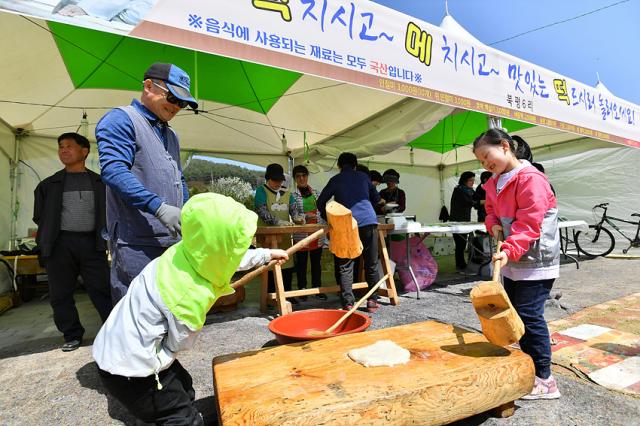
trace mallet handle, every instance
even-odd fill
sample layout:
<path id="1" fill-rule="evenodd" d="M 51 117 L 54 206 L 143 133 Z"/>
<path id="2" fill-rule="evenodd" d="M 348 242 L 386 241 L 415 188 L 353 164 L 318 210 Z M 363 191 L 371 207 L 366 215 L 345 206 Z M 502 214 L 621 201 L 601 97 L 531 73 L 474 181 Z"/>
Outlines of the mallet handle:
<path id="1" fill-rule="evenodd" d="M 264 272 L 272 268 L 278 261 L 276 260 L 271 260 L 270 262 L 255 269 L 231 284 L 231 288 L 237 288 L 246 284 L 256 277 L 260 275 Z M 321 237 L 326 232 L 323 228 L 306 237 L 286 250 L 287 253 L 290 257 L 302 248 L 308 246 L 313 241 Z"/>
<path id="2" fill-rule="evenodd" d="M 496 261 L 494 262 L 493 263 L 493 272 L 492 281 L 499 282 L 500 282 L 501 261 Z M 496 254 L 499 254 L 501 250 L 502 242 L 503 241 L 498 240 L 497 243 Z"/>

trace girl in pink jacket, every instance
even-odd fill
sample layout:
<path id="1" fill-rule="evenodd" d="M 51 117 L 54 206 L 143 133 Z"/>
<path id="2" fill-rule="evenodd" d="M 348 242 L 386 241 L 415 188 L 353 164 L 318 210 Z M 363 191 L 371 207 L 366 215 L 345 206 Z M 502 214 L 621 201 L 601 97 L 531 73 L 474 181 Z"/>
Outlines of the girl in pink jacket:
<path id="1" fill-rule="evenodd" d="M 486 191 L 486 213 L 485 226 L 492 236 L 503 234 L 504 240 L 500 254 L 494 255 L 494 261 L 502 262 L 505 289 L 512 303 L 525 325 L 525 333 L 519 343 L 522 350 L 533 358 L 536 375 L 533 391 L 522 399 L 555 399 L 560 397 L 555 378 L 551 374 L 551 353 L 549 332 L 544 316 L 544 306 L 554 282 L 559 275 L 560 242 L 557 219 L 557 203 L 547 178 L 526 160 L 519 160 L 516 155 L 518 143 L 502 130 L 491 129 L 474 140 L 473 152 L 486 170 L 494 174 L 483 186 Z"/>

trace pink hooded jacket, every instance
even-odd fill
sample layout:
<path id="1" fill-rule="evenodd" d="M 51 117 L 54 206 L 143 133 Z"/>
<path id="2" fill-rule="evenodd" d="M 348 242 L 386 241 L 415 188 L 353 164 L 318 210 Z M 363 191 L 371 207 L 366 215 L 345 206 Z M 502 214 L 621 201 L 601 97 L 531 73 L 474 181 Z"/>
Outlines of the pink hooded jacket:
<path id="1" fill-rule="evenodd" d="M 553 278 L 558 277 L 560 248 L 560 243 L 557 220 L 558 216 L 557 202 L 546 176 L 531 166 L 525 166 L 505 184 L 501 192 L 497 194 L 497 187 L 498 176 L 493 176 L 482 186 L 486 191 L 486 202 L 485 207 L 487 214 L 485 221 L 486 228 L 492 234 L 491 228 L 495 225 L 503 226 L 505 240 L 502 247 L 510 261 L 504 271 L 504 275 L 512 279 L 521 280 L 533 275 L 537 278 Z M 536 270 L 543 270 L 542 274 L 533 271 Z"/>

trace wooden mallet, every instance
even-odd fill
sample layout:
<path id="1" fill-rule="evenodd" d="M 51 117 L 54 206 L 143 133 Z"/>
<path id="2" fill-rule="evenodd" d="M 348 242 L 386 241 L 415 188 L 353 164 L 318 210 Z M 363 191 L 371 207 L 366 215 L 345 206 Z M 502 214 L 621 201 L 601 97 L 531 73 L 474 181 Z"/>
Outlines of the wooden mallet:
<path id="1" fill-rule="evenodd" d="M 482 332 L 489 342 L 499 346 L 505 346 L 510 344 L 517 343 L 524 334 L 525 330 L 523 322 L 512 305 L 506 292 L 500 281 L 500 276 L 501 262 L 493 262 L 493 272 L 492 281 L 482 282 L 472 289 L 470 295 L 472 303 L 482 326 Z M 502 241 L 498 241 L 496 254 L 500 252 Z"/>
<path id="2" fill-rule="evenodd" d="M 332 201 L 326 205 L 326 212 L 330 229 L 330 242 L 329 247 L 331 252 L 335 255 L 341 258 L 345 258 L 356 259 L 362 252 L 362 244 L 359 238 L 357 222 L 352 217 L 351 211 L 339 203 Z M 237 288 L 245 285 L 255 278 L 259 276 L 264 272 L 273 268 L 278 261 L 273 260 L 268 263 L 250 272 L 231 284 L 231 288 Z M 320 229 L 305 238 L 286 250 L 287 253 L 290 257 L 298 251 L 325 234 L 325 229 Z"/>

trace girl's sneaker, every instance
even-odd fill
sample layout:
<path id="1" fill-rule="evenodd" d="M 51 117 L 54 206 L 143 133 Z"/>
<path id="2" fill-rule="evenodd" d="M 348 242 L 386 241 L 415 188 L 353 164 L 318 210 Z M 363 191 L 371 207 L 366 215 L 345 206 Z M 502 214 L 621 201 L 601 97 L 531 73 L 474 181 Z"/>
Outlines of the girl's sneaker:
<path id="1" fill-rule="evenodd" d="M 531 393 L 520 398 L 526 400 L 551 399 L 558 399 L 561 395 L 558 389 L 556 379 L 552 375 L 546 379 L 542 379 L 536 376 L 533 389 Z"/>

